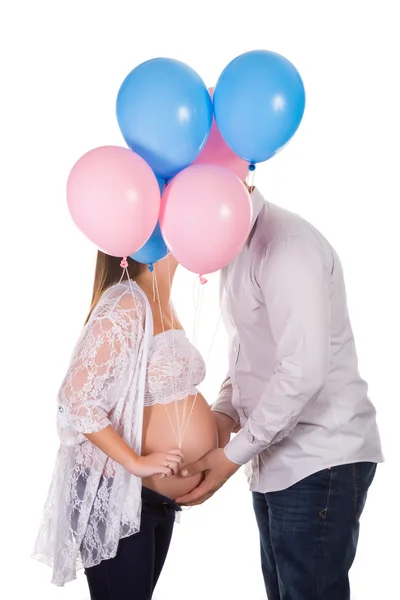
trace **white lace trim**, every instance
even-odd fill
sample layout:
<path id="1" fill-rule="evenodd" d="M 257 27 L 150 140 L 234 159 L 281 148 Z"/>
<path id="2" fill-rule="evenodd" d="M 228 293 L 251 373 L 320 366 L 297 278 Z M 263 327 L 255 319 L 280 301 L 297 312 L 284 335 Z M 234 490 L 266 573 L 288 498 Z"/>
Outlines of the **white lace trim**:
<path id="1" fill-rule="evenodd" d="M 167 334 L 152 338 L 153 326 L 150 307 L 144 294 L 136 284 L 120 283 L 105 292 L 84 329 L 74 351 L 57 399 L 57 425 L 61 442 L 33 556 L 53 568 L 52 583 L 61 586 L 76 578 L 77 569 L 94 566 L 116 555 L 120 539 L 134 534 L 140 530 L 142 480 L 129 473 L 90 442 L 83 434 L 98 431 L 110 424 L 133 449 L 137 454 L 141 454 L 143 414 L 143 401 L 146 387 L 148 398 L 169 400 L 171 396 L 184 398 L 204 376 L 204 362 L 183 335 Z"/>
<path id="2" fill-rule="evenodd" d="M 114 428 L 137 453 L 141 452 L 145 371 L 152 332 L 151 314 L 144 295 L 135 285 L 129 286 L 117 284 L 105 292 L 84 329 L 73 354 L 71 362 L 58 396 L 58 426 L 61 442 L 33 556 L 53 568 L 53 583 L 61 586 L 76 578 L 77 569 L 94 566 L 116 554 L 120 538 L 139 532 L 141 511 L 141 479 L 132 475 L 92 444 L 83 434 L 98 431 L 111 423 Z"/>
<path id="3" fill-rule="evenodd" d="M 197 349 L 190 343 L 183 330 L 168 330 L 153 337 L 149 353 L 145 393 L 145 406 L 151 406 L 155 404 L 166 404 L 183 399 L 197 394 L 197 387 L 205 378 L 205 363 Z"/>

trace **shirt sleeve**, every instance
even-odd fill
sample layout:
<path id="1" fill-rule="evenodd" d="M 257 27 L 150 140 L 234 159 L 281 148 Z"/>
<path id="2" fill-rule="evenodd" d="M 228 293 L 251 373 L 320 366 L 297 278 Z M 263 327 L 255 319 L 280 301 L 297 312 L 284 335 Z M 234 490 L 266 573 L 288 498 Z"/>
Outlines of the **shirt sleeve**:
<path id="1" fill-rule="evenodd" d="M 313 243 L 298 236 L 279 239 L 269 247 L 260 266 L 259 284 L 268 313 L 269 321 L 276 348 L 276 364 L 274 372 L 257 404 L 244 427 L 229 443 L 225 449 L 226 456 L 235 464 L 244 464 L 270 446 L 283 440 L 296 426 L 305 407 L 317 399 L 326 382 L 330 355 L 330 319 L 329 278 L 322 253 Z"/>
<path id="2" fill-rule="evenodd" d="M 215 403 L 211 407 L 211 411 L 219 412 L 227 415 L 233 419 L 237 425 L 240 420 L 238 413 L 232 404 L 232 397 L 233 391 L 231 379 L 229 373 L 223 382 L 221 387 L 219 395 Z"/>
<path id="3" fill-rule="evenodd" d="M 64 421 L 78 433 L 92 433 L 100 431 L 112 423 L 108 417 L 118 399 L 118 390 L 123 378 L 127 376 L 131 358 L 141 331 L 143 331 L 143 323 L 139 317 L 141 312 L 136 298 L 129 293 L 122 296 L 111 311 L 93 316 L 87 324 L 76 347 L 68 370 L 61 387 L 58 398 L 58 410 L 63 413 Z"/>

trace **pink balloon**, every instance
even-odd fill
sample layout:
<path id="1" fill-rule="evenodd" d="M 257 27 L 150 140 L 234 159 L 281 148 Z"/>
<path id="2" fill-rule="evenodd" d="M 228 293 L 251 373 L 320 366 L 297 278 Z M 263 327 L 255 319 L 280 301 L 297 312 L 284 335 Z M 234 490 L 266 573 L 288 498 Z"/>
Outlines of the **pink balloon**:
<path id="1" fill-rule="evenodd" d="M 67 200 L 70 213 L 76 225 L 95 245 L 110 256 L 125 257 L 134 253 L 145 244 L 157 224 L 160 206 L 160 190 L 156 177 L 147 163 L 139 156 L 126 148 L 114 146 L 106 146 L 91 150 L 80 158 L 72 169 L 67 182 Z"/>
<path id="2" fill-rule="evenodd" d="M 160 225 L 165 242 L 178 262 L 193 273 L 206 274 L 219 270 L 233 260 L 243 247 L 250 232 L 252 212 L 250 197 L 245 185 L 231 172 L 221 167 L 213 165 L 192 165 L 178 174 L 167 186 L 161 200 Z"/>
<path id="3" fill-rule="evenodd" d="M 243 181 L 245 180 L 248 174 L 248 166 L 249 164 L 233 152 L 223 139 L 219 131 L 218 127 L 214 118 L 213 118 L 211 130 L 205 146 L 193 164 L 212 164 L 227 168 Z M 213 96 L 214 88 L 209 88 L 210 95 Z"/>

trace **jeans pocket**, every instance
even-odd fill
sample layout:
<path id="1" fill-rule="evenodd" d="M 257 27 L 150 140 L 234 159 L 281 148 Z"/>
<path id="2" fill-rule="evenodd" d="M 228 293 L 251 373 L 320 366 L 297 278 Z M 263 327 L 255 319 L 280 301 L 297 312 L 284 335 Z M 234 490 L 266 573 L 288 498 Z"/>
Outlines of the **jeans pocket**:
<path id="1" fill-rule="evenodd" d="M 372 483 L 375 476 L 377 466 L 375 463 L 365 462 L 355 463 L 352 465 L 354 498 L 354 517 L 356 521 L 359 521 L 366 502 L 368 491 Z"/>

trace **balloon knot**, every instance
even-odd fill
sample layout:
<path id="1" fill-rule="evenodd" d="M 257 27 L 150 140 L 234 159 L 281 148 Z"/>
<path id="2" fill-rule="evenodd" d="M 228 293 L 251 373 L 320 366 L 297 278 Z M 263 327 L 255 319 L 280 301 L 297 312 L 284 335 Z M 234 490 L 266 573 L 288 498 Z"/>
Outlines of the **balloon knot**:
<path id="1" fill-rule="evenodd" d="M 207 279 L 202 275 L 199 275 L 199 279 L 202 286 L 203 285 L 207 283 Z"/>
<path id="2" fill-rule="evenodd" d="M 154 270 L 154 267 L 152 263 L 151 262 L 148 266 L 148 270 L 151 272 L 155 271 Z"/>
<path id="3" fill-rule="evenodd" d="M 255 164 L 251 163 L 248 168 L 251 172 L 255 171 L 256 167 Z"/>
<path id="4" fill-rule="evenodd" d="M 120 264 L 121 268 L 126 269 L 128 266 L 128 262 L 126 257 L 124 257 Z"/>

